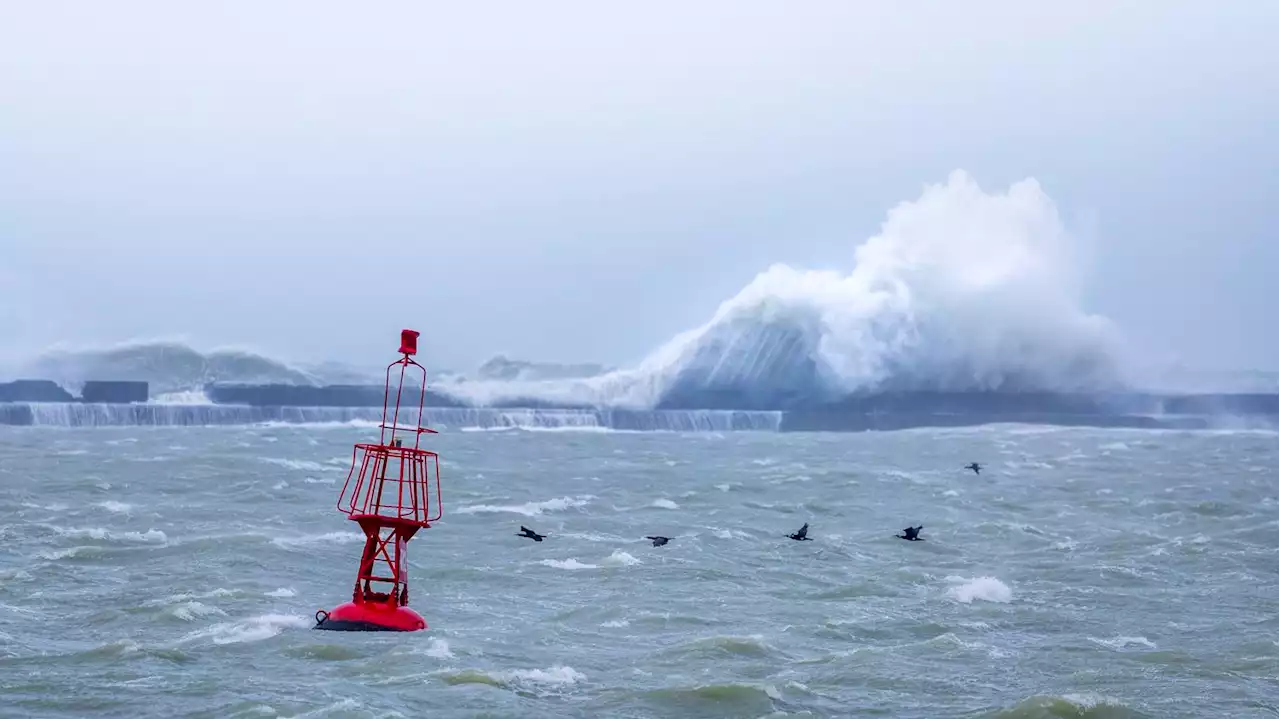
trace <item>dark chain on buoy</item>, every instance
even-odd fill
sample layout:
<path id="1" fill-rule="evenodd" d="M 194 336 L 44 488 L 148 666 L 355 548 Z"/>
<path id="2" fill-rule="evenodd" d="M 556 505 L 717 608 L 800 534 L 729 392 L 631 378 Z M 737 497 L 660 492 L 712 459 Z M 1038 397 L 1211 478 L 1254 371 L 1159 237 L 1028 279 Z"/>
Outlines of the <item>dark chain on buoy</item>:
<path id="1" fill-rule="evenodd" d="M 329 613 L 323 610 L 317 610 L 316 615 L 315 613 L 316 626 L 320 626 L 324 624 L 329 618 Z M 323 615 L 323 618 L 320 616 Z"/>

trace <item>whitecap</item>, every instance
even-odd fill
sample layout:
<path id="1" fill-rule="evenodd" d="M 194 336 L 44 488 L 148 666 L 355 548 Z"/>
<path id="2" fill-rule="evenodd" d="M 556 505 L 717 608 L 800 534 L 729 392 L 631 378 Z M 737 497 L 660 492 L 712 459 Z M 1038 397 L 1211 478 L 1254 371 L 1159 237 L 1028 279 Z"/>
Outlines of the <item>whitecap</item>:
<path id="1" fill-rule="evenodd" d="M 537 502 L 530 502 L 519 505 L 471 505 L 458 508 L 454 513 L 465 514 L 490 513 L 513 513 L 531 517 L 540 515 L 545 511 L 557 511 L 584 506 L 594 497 L 590 495 L 583 495 L 579 497 L 563 497 Z"/>
<path id="2" fill-rule="evenodd" d="M 299 460 L 280 458 L 262 458 L 262 461 L 295 470 L 302 471 L 332 471 L 333 467 L 327 467 L 317 462 L 308 460 Z"/>
<path id="3" fill-rule="evenodd" d="M 445 659 L 454 657 L 446 640 L 436 638 L 432 638 L 424 653 L 428 656 L 440 659 Z"/>
<path id="4" fill-rule="evenodd" d="M 1092 637 L 1088 637 L 1089 640 L 1100 645 L 1105 646 L 1118 651 L 1130 646 L 1136 646 L 1145 647 L 1151 649 L 1156 649 L 1156 645 L 1142 636 L 1118 636 L 1108 639 L 1103 639 Z"/>
<path id="5" fill-rule="evenodd" d="M 63 536 L 75 538 L 85 538 L 97 540 L 150 543 L 167 543 L 167 536 L 162 530 L 150 529 L 145 532 L 131 531 L 119 531 L 102 528 L 68 528 L 54 527 L 54 531 Z"/>
<path id="6" fill-rule="evenodd" d="M 545 559 L 540 561 L 539 564 L 555 568 L 572 570 L 581 569 L 597 569 L 597 565 L 583 563 L 574 558 L 570 558 L 565 560 Z"/>
<path id="7" fill-rule="evenodd" d="M 282 547 L 292 547 L 303 546 L 320 543 L 356 543 L 364 541 L 364 535 L 355 531 L 341 532 L 335 531 L 321 534 L 290 537 L 277 537 L 272 539 L 272 543 Z"/>
<path id="8" fill-rule="evenodd" d="M 226 614 L 219 608 L 207 605 L 197 601 L 187 601 L 168 608 L 168 613 L 179 619 L 186 621 L 193 621 L 200 617 Z"/>
<path id="9" fill-rule="evenodd" d="M 184 637 L 183 641 L 192 641 L 207 639 L 218 645 L 258 641 L 276 636 L 287 628 L 308 626 L 311 622 L 301 617 L 288 615 L 268 614 L 234 622 L 216 624 L 206 629 L 194 632 Z"/>
<path id="10" fill-rule="evenodd" d="M 986 576 L 970 579 L 951 576 L 946 580 L 961 583 L 948 589 L 948 594 L 957 601 L 968 604 L 976 599 L 990 602 L 1007 603 L 1012 600 L 1012 590 L 1000 580 L 994 577 Z"/>
<path id="11" fill-rule="evenodd" d="M 515 682 L 531 682 L 535 683 L 564 685 L 577 683 L 586 679 L 585 675 L 569 666 L 557 665 L 546 669 L 521 669 L 498 672 L 496 676 L 500 681 Z"/>
<path id="12" fill-rule="evenodd" d="M 620 550 L 616 550 L 603 561 L 607 564 L 618 566 L 634 566 L 642 562 L 629 553 Z"/>

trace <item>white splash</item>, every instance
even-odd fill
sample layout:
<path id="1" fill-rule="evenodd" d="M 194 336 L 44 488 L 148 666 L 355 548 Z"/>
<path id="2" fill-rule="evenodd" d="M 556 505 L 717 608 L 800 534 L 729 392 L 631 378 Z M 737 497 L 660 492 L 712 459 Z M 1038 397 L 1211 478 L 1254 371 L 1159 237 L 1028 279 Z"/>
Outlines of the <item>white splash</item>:
<path id="1" fill-rule="evenodd" d="M 968 604 L 975 600 L 981 600 L 990 602 L 1007 603 L 1011 601 L 1013 596 L 1012 590 L 1000 580 L 994 577 L 985 576 L 972 579 L 950 576 L 946 580 L 961 583 L 948 589 L 948 594 L 957 601 Z"/>
<path id="2" fill-rule="evenodd" d="M 539 564 L 550 567 L 561 569 L 573 570 L 584 569 L 597 569 L 598 565 L 582 563 L 575 558 L 570 558 L 565 560 L 545 559 L 540 561 Z"/>
<path id="3" fill-rule="evenodd" d="M 454 656 L 450 649 L 448 642 L 445 640 L 437 638 L 432 638 L 425 652 L 426 655 L 433 658 L 442 659 L 453 658 Z"/>
<path id="4" fill-rule="evenodd" d="M 318 462 L 307 460 L 299 460 L 283 458 L 262 458 L 262 461 L 279 466 L 298 471 L 309 471 L 313 472 L 332 471 L 336 468 L 332 466 L 326 466 Z"/>
<path id="5" fill-rule="evenodd" d="M 642 562 L 632 555 L 622 550 L 615 550 L 611 555 L 604 560 L 605 564 L 616 566 L 632 566 L 640 564 Z"/>
<path id="6" fill-rule="evenodd" d="M 472 505 L 459 507 L 455 512 L 461 514 L 488 513 L 513 513 L 531 517 L 538 516 L 547 511 L 557 511 L 584 506 L 595 496 L 589 495 L 583 495 L 578 497 L 561 497 L 553 499 L 516 505 Z"/>
<path id="7" fill-rule="evenodd" d="M 162 530 L 150 529 L 145 532 L 111 530 L 103 528 L 67 528 L 55 527 L 54 531 L 63 536 L 74 538 L 84 538 L 98 540 L 145 543 L 167 543 L 167 536 Z"/>
<path id="8" fill-rule="evenodd" d="M 928 185 L 918 199 L 892 207 L 877 234 L 856 247 L 850 272 L 802 270 L 776 263 L 721 306 L 705 325 L 679 334 L 634 367 L 587 378 L 538 381 L 465 381 L 443 386 L 444 390 L 486 405 L 502 398 L 537 397 L 555 401 L 651 409 L 688 369 L 717 387 L 752 387 L 791 379 L 816 359 L 818 381 L 835 394 L 887 384 L 918 389 L 990 389 L 1013 386 L 1050 390 L 1094 389 L 1113 385 L 1119 378 L 1119 356 L 1125 352 L 1117 331 L 1106 319 L 1081 311 L 1079 243 L 1067 232 L 1054 203 L 1033 178 L 1012 184 L 1005 192 L 986 192 L 964 171 L 954 171 L 943 184 Z"/>
<path id="9" fill-rule="evenodd" d="M 267 614 L 233 622 L 216 624 L 202 630 L 194 632 L 183 638 L 184 642 L 208 640 L 217 645 L 259 641 L 273 637 L 290 627 L 304 627 L 310 625 L 310 621 L 301 617 L 287 615 Z"/>
<path id="10" fill-rule="evenodd" d="M 315 544 L 336 543 L 358 543 L 364 541 L 364 535 L 357 531 L 350 531 L 344 532 L 334 531 L 321 534 L 287 537 L 277 537 L 272 539 L 272 543 L 278 546 L 288 548 L 304 546 Z"/>
<path id="11" fill-rule="evenodd" d="M 498 672 L 495 678 L 504 682 L 529 682 L 533 683 L 563 685 L 574 684 L 586 679 L 585 675 L 569 666 L 557 665 L 546 669 L 521 669 Z"/>
<path id="12" fill-rule="evenodd" d="M 202 617 L 220 615 L 226 615 L 220 608 L 207 605 L 197 601 L 187 601 L 168 608 L 168 612 L 177 618 L 186 621 L 193 621 L 198 618 Z"/>
<path id="13" fill-rule="evenodd" d="M 1108 647 L 1114 650 L 1119 651 L 1131 646 L 1135 646 L 1144 647 L 1150 649 L 1156 649 L 1156 645 L 1143 636 L 1118 636 L 1108 639 L 1102 639 L 1089 636 L 1089 640 L 1100 645 Z"/>

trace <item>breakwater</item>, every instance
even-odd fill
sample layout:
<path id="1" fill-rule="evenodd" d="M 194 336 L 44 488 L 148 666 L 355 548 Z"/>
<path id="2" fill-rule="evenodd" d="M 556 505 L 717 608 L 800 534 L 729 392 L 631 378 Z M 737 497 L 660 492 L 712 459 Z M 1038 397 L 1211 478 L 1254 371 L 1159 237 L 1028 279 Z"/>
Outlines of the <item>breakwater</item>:
<path id="1" fill-rule="evenodd" d="M 864 431 L 1009 423 L 1069 426 L 1192 429 L 1215 428 L 1277 428 L 1280 398 L 1276 393 L 1212 394 L 989 392 L 887 392 L 850 395 L 839 400 L 781 410 L 733 407 L 729 397 L 714 408 L 623 409 L 562 405 L 473 407 L 443 393 L 427 390 L 426 424 L 444 429 L 591 428 L 636 431 Z M 24 426 L 205 426 L 273 423 L 309 424 L 379 421 L 385 396 L 383 386 L 359 385 L 207 384 L 199 402 L 187 404 L 148 400 L 146 382 L 93 381 L 85 383 L 79 398 L 55 383 L 43 380 L 25 380 L 0 385 L 0 424 Z"/>

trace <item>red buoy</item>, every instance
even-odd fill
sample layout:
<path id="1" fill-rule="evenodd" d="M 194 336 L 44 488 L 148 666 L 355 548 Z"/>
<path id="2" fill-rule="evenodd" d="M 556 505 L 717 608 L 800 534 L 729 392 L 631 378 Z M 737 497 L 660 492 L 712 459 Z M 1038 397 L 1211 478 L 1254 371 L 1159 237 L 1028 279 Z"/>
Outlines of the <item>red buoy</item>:
<path id="1" fill-rule="evenodd" d="M 338 499 L 338 509 L 358 524 L 366 538 L 351 602 L 316 614 L 316 629 L 347 631 L 414 631 L 428 628 L 422 617 L 409 607 L 406 547 L 416 533 L 442 517 L 438 453 L 419 448 L 422 434 L 436 432 L 422 426 L 427 371 L 410 356 L 416 354 L 418 331 L 402 330 L 400 351 L 403 357 L 387 366 L 384 406 L 378 444 L 358 443 L 354 446 L 352 466 Z M 400 423 L 406 372 L 412 367 L 422 378 L 415 421 L 410 425 Z M 399 382 L 394 406 L 390 400 L 392 371 L 399 366 Z M 408 434 L 413 436 L 413 447 L 404 446 Z"/>

